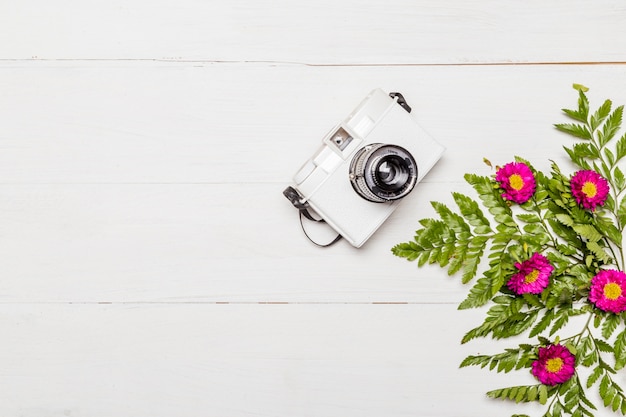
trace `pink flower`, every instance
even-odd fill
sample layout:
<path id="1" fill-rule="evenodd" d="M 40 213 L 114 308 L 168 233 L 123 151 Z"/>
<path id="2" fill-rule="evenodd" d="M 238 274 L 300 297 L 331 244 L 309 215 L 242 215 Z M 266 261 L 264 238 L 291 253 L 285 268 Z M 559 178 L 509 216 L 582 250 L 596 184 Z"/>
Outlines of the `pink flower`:
<path id="1" fill-rule="evenodd" d="M 571 191 L 577 202 L 580 205 L 586 209 L 595 210 L 596 206 L 602 206 L 605 202 L 610 189 L 607 180 L 596 172 L 591 170 L 582 170 L 575 173 L 571 179 L 570 183 Z"/>
<path id="2" fill-rule="evenodd" d="M 519 271 L 510 278 L 506 285 L 514 292 L 519 295 L 527 293 L 538 294 L 542 292 L 548 285 L 550 276 L 554 268 L 550 263 L 546 257 L 538 253 L 534 253 L 529 259 L 521 263 L 516 263 L 515 266 Z"/>
<path id="3" fill-rule="evenodd" d="M 504 191 L 501 196 L 507 200 L 522 204 L 529 200 L 535 192 L 536 182 L 533 174 L 529 167 L 525 164 L 520 162 L 511 162 L 500 168 L 496 173 L 496 180 Z"/>
<path id="4" fill-rule="evenodd" d="M 544 347 L 540 347 L 538 351 L 538 359 L 532 363 L 532 373 L 542 384 L 551 386 L 563 383 L 570 379 L 575 374 L 575 356 L 565 347 L 559 344 Z"/>
<path id="5" fill-rule="evenodd" d="M 605 311 L 616 313 L 620 313 L 626 310 L 626 273 L 616 270 L 602 270 L 592 278 L 589 299 L 598 309 Z"/>

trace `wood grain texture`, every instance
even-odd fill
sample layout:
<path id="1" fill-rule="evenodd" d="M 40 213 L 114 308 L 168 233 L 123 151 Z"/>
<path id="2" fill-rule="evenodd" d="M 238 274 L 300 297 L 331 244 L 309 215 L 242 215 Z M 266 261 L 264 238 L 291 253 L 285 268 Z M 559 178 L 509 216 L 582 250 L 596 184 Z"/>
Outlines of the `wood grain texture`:
<path id="1" fill-rule="evenodd" d="M 437 268 L 422 268 L 391 256 L 390 247 L 411 238 L 420 218 L 433 215 L 430 200 L 452 203 L 450 192 L 473 193 L 462 177 L 465 172 L 492 173 L 482 158 L 502 165 L 518 154 L 545 170 L 553 159 L 571 171 L 560 148 L 570 140 L 551 126 L 564 120 L 559 109 L 576 104 L 573 82 L 589 85 L 592 104 L 610 97 L 617 104 L 626 103 L 625 8 L 621 2 L 390 1 L 323 0 L 316 2 L 230 0 L 120 1 L 25 0 L 1 7 L 0 25 L 0 330 L 5 337 L 0 353 L 0 416 L 276 416 L 368 416 L 485 417 L 542 410 L 488 401 L 483 393 L 489 389 L 532 380 L 529 374 L 501 375 L 457 367 L 464 355 L 500 351 L 503 346 L 487 339 L 460 346 L 461 335 L 480 322 L 483 311 L 456 311 L 468 288 Z M 316 150 L 323 135 L 375 87 L 404 93 L 422 127 L 448 148 L 442 160 L 365 246 L 357 250 L 343 242 L 328 250 L 316 248 L 303 237 L 295 211 L 281 193 L 297 169 Z M 596 417 L 613 415 L 600 409 Z"/>
<path id="2" fill-rule="evenodd" d="M 457 367 L 464 354 L 476 353 L 476 345 L 470 349 L 459 348 L 457 336 L 447 328 L 425 317 L 433 314 L 444 315 L 468 327 L 479 314 L 461 314 L 449 305 L 214 305 L 199 304 L 37 305 L 0 305 L 0 316 L 4 337 L 0 358 L 3 364 L 0 383 L 3 394 L 0 411 L 3 415 L 38 416 L 89 416 L 130 415 L 138 417 L 195 416 L 344 416 L 417 415 L 473 417 L 482 406 L 482 393 L 498 380 L 481 378 L 478 370 L 457 371 Z M 490 406 L 492 415 L 505 413 L 507 408 L 501 403 Z M 514 379 L 519 382 L 533 380 L 529 374 Z M 455 404 L 449 404 L 451 388 L 455 391 Z"/>
<path id="3" fill-rule="evenodd" d="M 459 182 L 468 170 L 484 170 L 483 157 L 501 164 L 517 154 L 538 162 L 538 168 L 548 167 L 546 151 L 554 158 L 562 157 L 560 147 L 570 139 L 554 131 L 553 124 L 564 120 L 560 108 L 576 104 L 576 94 L 570 85 L 575 82 L 591 85 L 590 99 L 612 98 L 616 103 L 626 102 L 626 94 L 612 86 L 626 82 L 625 66 L 615 65 L 444 67 L 312 67 L 300 65 L 161 63 L 80 63 L 0 62 L 2 95 L 0 110 L 3 117 L 0 160 L 0 183 L 285 183 L 316 150 L 323 136 L 352 110 L 372 88 L 381 87 L 390 91 L 402 91 L 413 107 L 416 118 L 428 132 L 448 148 L 442 161 L 425 182 Z"/>
<path id="4" fill-rule="evenodd" d="M 7 40 L 0 54 L 5 59 L 142 59 L 232 61 L 273 61 L 331 65 L 342 64 L 444 64 L 534 62 L 623 62 L 626 43 L 622 35 L 626 9 L 621 1 L 602 1 L 594 2 L 557 0 L 548 3 L 538 0 L 519 2 L 445 0 L 440 2 L 397 0 L 385 2 L 346 0 L 291 1 L 287 0 L 260 1 L 238 0 L 203 1 L 199 0 L 112 1 L 94 0 L 83 1 L 63 0 L 52 2 L 27 0 L 4 6 L 0 19 L 0 38 Z"/>

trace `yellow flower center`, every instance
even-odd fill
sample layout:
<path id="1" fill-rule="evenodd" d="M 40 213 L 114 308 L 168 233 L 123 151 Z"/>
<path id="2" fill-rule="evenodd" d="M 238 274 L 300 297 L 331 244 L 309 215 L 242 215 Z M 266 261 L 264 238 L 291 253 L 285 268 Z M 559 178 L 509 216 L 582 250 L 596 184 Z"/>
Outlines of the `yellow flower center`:
<path id="1" fill-rule="evenodd" d="M 539 275 L 539 271 L 535 269 L 536 270 L 534 270 L 525 276 L 525 282 L 526 284 L 530 284 L 536 281 Z"/>
<path id="2" fill-rule="evenodd" d="M 522 178 L 519 174 L 514 174 L 509 177 L 509 183 L 511 187 L 512 188 L 517 191 L 521 190 L 524 186 L 524 182 Z"/>
<path id="3" fill-rule="evenodd" d="M 610 300 L 615 300 L 621 296 L 622 292 L 622 290 L 619 284 L 611 282 L 605 285 L 603 291 L 604 289 L 604 297 Z"/>
<path id="4" fill-rule="evenodd" d="M 559 372 L 561 369 L 563 365 L 563 359 L 559 357 L 555 357 L 557 358 L 552 358 L 547 360 L 546 363 L 545 368 L 548 372 L 555 373 Z"/>
<path id="5" fill-rule="evenodd" d="M 586 196 L 588 198 L 592 198 L 596 196 L 597 192 L 597 188 L 595 184 L 595 183 L 588 181 L 583 184 L 582 191 Z"/>

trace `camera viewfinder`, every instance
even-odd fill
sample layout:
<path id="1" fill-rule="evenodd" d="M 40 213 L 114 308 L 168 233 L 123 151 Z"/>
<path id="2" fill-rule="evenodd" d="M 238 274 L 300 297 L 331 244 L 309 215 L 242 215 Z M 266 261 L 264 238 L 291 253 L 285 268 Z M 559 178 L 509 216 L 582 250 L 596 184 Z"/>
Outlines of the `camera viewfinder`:
<path id="1" fill-rule="evenodd" d="M 340 128 L 332 135 L 331 141 L 339 150 L 343 151 L 349 144 L 353 139 L 351 135 L 346 131 L 342 128 Z"/>

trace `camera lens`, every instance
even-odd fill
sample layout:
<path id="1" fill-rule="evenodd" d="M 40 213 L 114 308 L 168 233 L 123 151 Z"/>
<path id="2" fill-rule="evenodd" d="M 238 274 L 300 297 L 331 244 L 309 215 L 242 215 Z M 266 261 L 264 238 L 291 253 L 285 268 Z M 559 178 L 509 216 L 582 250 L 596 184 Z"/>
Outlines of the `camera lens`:
<path id="1" fill-rule="evenodd" d="M 376 143 L 360 149 L 353 158 L 350 165 L 350 180 L 355 191 L 366 200 L 374 202 L 383 202 L 400 199 L 410 193 L 416 184 L 418 171 L 416 162 L 410 153 L 400 146 Z"/>

